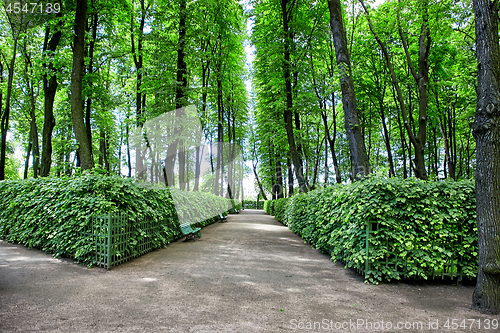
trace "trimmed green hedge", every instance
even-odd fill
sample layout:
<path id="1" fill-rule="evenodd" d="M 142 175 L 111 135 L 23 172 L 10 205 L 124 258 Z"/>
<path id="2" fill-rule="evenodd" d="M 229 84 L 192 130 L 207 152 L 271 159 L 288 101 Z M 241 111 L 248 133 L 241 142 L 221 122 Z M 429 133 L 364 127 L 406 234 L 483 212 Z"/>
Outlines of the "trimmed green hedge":
<path id="1" fill-rule="evenodd" d="M 371 177 L 347 186 L 337 185 L 333 187 L 304 194 L 300 194 L 274 205 L 276 218 L 318 249 L 331 254 L 333 259 L 342 261 L 349 267 L 365 274 L 367 282 L 375 283 L 384 280 L 407 278 L 426 279 L 440 273 L 448 262 L 459 262 L 464 276 L 471 278 L 477 274 L 477 236 L 474 182 L 470 181 L 425 182 L 414 179 L 401 180 L 396 178 L 386 179 Z M 368 271 L 365 271 L 366 251 L 366 225 L 371 221 L 374 230 L 369 239 Z M 398 262 L 393 265 L 386 265 L 385 259 Z"/>
<path id="2" fill-rule="evenodd" d="M 238 212 L 239 211 L 240 211 L 242 207 L 242 203 L 241 200 L 237 199 L 231 199 L 231 208 L 229 209 L 229 213 L 231 214 L 235 214 L 237 209 Z"/>
<path id="3" fill-rule="evenodd" d="M 266 200 L 265 202 L 264 200 L 264 205 L 263 207 L 264 211 L 270 215 L 274 215 L 274 206 L 275 200 Z"/>
<path id="4" fill-rule="evenodd" d="M 247 209 L 263 209 L 264 200 L 260 200 L 258 206 L 256 200 L 244 200 L 244 208 Z"/>
<path id="5" fill-rule="evenodd" d="M 287 198 L 279 198 L 281 199 L 277 199 L 274 204 L 274 211 L 273 211 L 275 218 L 279 221 L 283 221 L 285 217 L 284 215 L 285 211 L 285 207 L 287 200 Z"/>
<path id="6" fill-rule="evenodd" d="M 89 244 L 89 238 L 83 237 L 81 232 L 90 228 L 91 216 L 112 213 L 126 213 L 131 219 L 138 220 L 149 218 L 159 220 L 166 219 L 178 227 L 179 221 L 177 214 L 185 221 L 198 221 L 199 213 L 216 216 L 218 211 L 225 211 L 229 208 L 227 199 L 197 192 L 176 192 L 177 203 L 176 207 L 167 189 L 155 188 L 145 188 L 137 185 L 133 180 L 114 176 L 106 176 L 94 174 L 86 174 L 75 177 L 30 179 L 21 181 L 0 181 L 0 237 L 6 241 L 40 249 L 58 256 L 62 255 L 90 265 L 96 260 L 92 258 L 93 244 Z M 130 242 L 134 243 L 142 237 L 153 237 L 155 248 L 165 247 L 169 240 L 180 236 L 180 229 L 163 226 L 161 231 L 154 235 L 147 235 L 139 229 Z"/>

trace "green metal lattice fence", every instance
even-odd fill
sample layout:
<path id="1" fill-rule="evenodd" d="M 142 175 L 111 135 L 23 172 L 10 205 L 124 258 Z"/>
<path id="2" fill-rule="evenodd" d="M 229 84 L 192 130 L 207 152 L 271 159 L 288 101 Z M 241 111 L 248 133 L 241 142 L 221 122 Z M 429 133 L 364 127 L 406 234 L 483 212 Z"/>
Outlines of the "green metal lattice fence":
<path id="1" fill-rule="evenodd" d="M 156 238 L 162 230 L 174 230 L 179 228 L 172 219 L 155 220 L 151 218 L 137 219 L 131 219 L 127 214 L 109 214 L 91 217 L 91 229 L 83 233 L 83 236 L 88 238 L 93 246 L 95 243 L 95 260 L 97 265 L 108 269 L 149 252 L 158 247 L 154 245 L 158 243 Z M 166 240 L 169 242 L 175 240 L 173 235 Z"/>
<path id="2" fill-rule="evenodd" d="M 377 246 L 372 245 L 374 234 L 384 228 L 382 224 L 370 222 L 366 224 L 365 235 L 365 245 L 364 268 L 356 265 L 353 265 L 354 270 L 358 273 L 365 276 L 365 279 L 367 279 L 375 264 L 378 266 L 384 266 L 386 270 L 395 272 L 395 275 L 399 275 L 405 278 L 409 277 L 408 273 L 413 262 L 407 260 L 402 258 L 394 251 L 387 251 L 382 258 L 378 258 L 374 260 L 370 257 Z M 461 257 L 451 258 L 441 267 L 431 271 L 432 278 L 441 277 L 443 280 L 446 276 L 452 279 L 457 278 L 458 282 L 462 281 L 463 275 L 462 268 L 463 262 Z M 337 259 L 346 264 L 349 263 L 342 258 L 348 258 L 348 254 L 343 249 Z M 385 241 L 384 247 L 390 249 L 387 238 Z M 457 244 L 447 244 L 447 247 L 458 246 Z M 333 253 L 333 248 L 330 248 L 330 253 Z M 419 249 L 415 246 L 415 252 Z"/>

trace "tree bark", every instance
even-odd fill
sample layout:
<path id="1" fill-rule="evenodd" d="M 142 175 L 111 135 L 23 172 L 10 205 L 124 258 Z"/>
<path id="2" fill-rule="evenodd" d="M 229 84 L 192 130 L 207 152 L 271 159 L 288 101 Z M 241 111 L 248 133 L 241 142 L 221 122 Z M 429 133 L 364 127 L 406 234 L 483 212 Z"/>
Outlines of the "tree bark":
<path id="1" fill-rule="evenodd" d="M 196 153 L 195 174 L 195 181 L 193 191 L 198 191 L 199 189 L 200 168 L 200 159 L 201 161 L 200 154 L 200 146 L 196 146 Z M 201 151 L 201 156 L 203 155 L 203 151 Z"/>
<path id="2" fill-rule="evenodd" d="M 89 43 L 88 49 L 88 53 L 89 63 L 87 69 L 87 73 L 90 77 L 90 86 L 93 86 L 92 77 L 93 71 L 94 55 L 95 43 L 97 38 L 98 16 L 95 8 L 92 8 L 91 23 L 88 27 L 88 33 L 92 32 L 92 37 Z M 85 121 L 87 135 L 90 147 L 92 144 L 91 118 L 92 95 L 88 95 L 86 102 Z"/>
<path id="3" fill-rule="evenodd" d="M 52 161 L 52 134 L 55 123 L 55 119 L 53 113 L 53 109 L 55 97 L 57 91 L 58 83 L 53 61 L 46 58 L 48 57 L 52 57 L 54 52 L 55 52 L 62 36 L 61 30 L 62 22 L 62 11 L 56 14 L 58 21 L 56 28 L 49 40 L 50 32 L 50 27 L 46 28 L 43 50 L 45 60 L 43 64 L 44 72 L 43 76 L 44 106 L 44 121 L 42 133 L 42 152 L 40 170 L 40 177 L 46 177 L 49 175 Z"/>
<path id="4" fill-rule="evenodd" d="M 389 178 L 391 177 L 395 177 L 395 173 L 393 159 L 391 146 L 390 142 L 389 131 L 388 131 L 386 123 L 384 110 L 383 101 L 380 101 L 380 105 L 379 112 L 381 119 L 383 127 L 384 141 L 386 148 L 388 156 L 389 168 Z"/>
<path id="5" fill-rule="evenodd" d="M 26 83 L 27 91 L 27 95 L 29 99 L 29 109 L 30 131 L 30 136 L 29 138 L 32 149 L 33 157 L 33 177 L 38 179 L 39 173 L 40 150 L 38 134 L 38 130 L 36 120 L 36 99 L 34 86 L 33 81 L 35 77 L 33 71 L 33 66 L 31 61 L 31 57 L 26 48 L 25 44 L 22 51 L 25 59 L 25 72 L 24 74 Z"/>
<path id="6" fill-rule="evenodd" d="M 472 308 L 486 313 L 499 314 L 500 310 L 500 52 L 498 32 L 498 0 L 474 0 L 473 5 L 475 16 L 475 25 L 478 73 L 476 116 L 473 128 L 473 134 L 476 141 L 476 200 L 478 239 L 478 269 L 477 282 L 473 297 Z"/>
<path id="7" fill-rule="evenodd" d="M 89 143 L 85 125 L 83 119 L 83 110 L 82 83 L 84 71 L 84 59 L 85 51 L 84 47 L 85 39 L 85 27 L 87 8 L 87 0 L 78 0 L 76 8 L 74 27 L 75 32 L 73 50 L 73 62 L 71 78 L 71 101 L 72 121 L 76 139 L 79 146 L 79 157 L 82 170 L 93 169 L 94 163 L 92 153 L 92 147 Z"/>
<path id="8" fill-rule="evenodd" d="M 303 174 L 303 170 L 300 159 L 299 153 L 298 153 L 293 130 L 293 103 L 291 75 L 291 71 L 290 66 L 291 62 L 290 53 L 292 38 L 292 31 L 290 30 L 288 25 L 291 18 L 291 13 L 293 8 L 288 8 L 288 0 L 281 0 L 281 5 L 283 29 L 285 35 L 284 46 L 284 51 L 283 72 L 285 83 L 286 104 L 284 112 L 284 118 L 286 129 L 289 148 L 297 180 L 299 184 L 299 188 L 301 192 L 307 192 L 307 185 Z"/>
<path id="9" fill-rule="evenodd" d="M 352 165 L 352 174 L 354 179 L 359 179 L 371 173 L 371 169 L 359 122 L 356 99 L 353 80 L 351 69 L 350 57 L 347 47 L 347 40 L 342 15 L 342 10 L 340 0 L 328 0 L 328 4 L 330 15 L 330 25 L 334 42 L 336 60 L 339 73 L 342 95 L 342 100 L 345 117 L 345 127 L 347 136 L 349 143 Z"/>
<path id="10" fill-rule="evenodd" d="M 14 69 L 17 50 L 17 38 L 14 38 L 13 53 L 12 58 L 8 67 L 9 76 L 8 78 L 7 89 L 6 102 L 4 112 L 0 112 L 1 116 L 0 122 L 1 136 L 0 159 L 0 180 L 5 180 L 5 175 L 6 157 L 7 133 L 9 128 L 10 108 L 13 83 Z M 3 77 L 0 70 L 0 76 L 2 76 L 2 80 L 3 82 Z"/>
<path id="11" fill-rule="evenodd" d="M 419 132 L 416 136 L 410 125 L 412 117 L 408 117 L 405 101 L 389 55 L 385 46 L 374 29 L 367 9 L 362 0 L 359 0 L 365 12 L 370 29 L 383 54 L 394 86 L 397 93 L 397 99 L 400 106 L 404 124 L 411 142 L 415 148 L 415 173 L 418 178 L 427 180 L 428 176 L 425 167 L 424 151 L 426 135 L 426 125 L 427 117 L 426 113 L 427 103 L 428 62 L 427 62 L 430 40 L 426 26 L 426 19 L 422 25 L 420 40 L 419 74 L 417 74 L 413 68 L 411 60 L 409 56 L 408 49 L 401 28 L 399 30 L 400 36 L 402 40 L 407 57 L 408 63 L 412 70 L 413 75 L 419 86 L 419 92 L 421 93 L 419 105 Z"/>
<path id="12" fill-rule="evenodd" d="M 135 46 L 134 26 L 134 15 L 131 16 L 131 26 L 130 30 L 131 36 L 131 49 L 136 70 L 136 126 L 142 130 L 142 128 L 144 121 L 142 113 L 143 107 L 145 103 L 145 99 L 142 92 L 143 70 L 143 38 L 146 14 L 146 12 L 149 8 L 149 4 L 147 8 L 145 6 L 144 0 L 140 0 L 141 12 L 141 17 L 139 25 L 139 30 L 137 40 L 137 50 Z M 141 149 L 140 146 L 136 147 L 136 177 L 142 180 L 145 176 L 144 163 Z"/>
<path id="13" fill-rule="evenodd" d="M 258 163 L 259 163 L 257 154 L 257 150 L 255 142 L 253 144 L 253 156 L 255 159 L 255 163 L 253 158 L 252 160 L 252 165 L 255 178 L 258 184 L 259 189 L 260 191 L 260 195 L 265 199 L 263 200 L 268 200 L 263 189 L 262 183 L 261 182 L 258 176 L 256 168 Z M 257 201 L 259 197 L 259 195 L 258 194 Z"/>
<path id="14" fill-rule="evenodd" d="M 38 179 L 39 171 L 40 151 L 39 147 L 38 130 L 36 122 L 36 117 L 35 113 L 36 105 L 33 88 L 32 86 L 29 88 L 30 92 L 30 115 L 31 127 L 30 134 L 32 135 L 31 140 L 33 147 L 33 177 Z"/>
<path id="15" fill-rule="evenodd" d="M 29 164 L 30 154 L 31 156 L 32 143 L 31 139 L 32 135 L 32 127 L 30 130 L 28 147 L 26 151 L 26 157 L 25 162 L 23 179 L 27 179 L 28 177 Z"/>
<path id="16" fill-rule="evenodd" d="M 187 66 L 185 60 L 186 30 L 187 6 L 187 0 L 181 0 L 179 8 L 179 27 L 178 38 L 177 61 L 177 68 L 176 79 L 177 83 L 176 88 L 176 110 L 177 116 L 183 115 L 180 109 L 186 106 L 187 73 Z M 179 164 L 179 185 L 181 190 L 185 190 L 185 178 L 184 171 L 186 167 L 185 150 L 182 139 L 177 144 Z"/>
<path id="17" fill-rule="evenodd" d="M 408 50 L 408 46 L 401 27 L 398 29 L 409 67 L 412 75 L 418 87 L 419 97 L 419 104 L 418 133 L 415 135 L 409 132 L 410 137 L 415 149 L 415 176 L 420 179 L 427 180 L 428 176 L 425 166 L 425 158 L 424 153 L 426 141 L 427 108 L 428 100 L 427 88 L 429 80 L 428 78 L 429 68 L 428 58 L 430 50 L 431 40 L 429 30 L 427 26 L 428 17 L 427 10 L 428 1 L 426 0 L 422 2 L 424 7 L 420 34 L 419 39 L 419 48 L 418 73 L 415 69 Z"/>

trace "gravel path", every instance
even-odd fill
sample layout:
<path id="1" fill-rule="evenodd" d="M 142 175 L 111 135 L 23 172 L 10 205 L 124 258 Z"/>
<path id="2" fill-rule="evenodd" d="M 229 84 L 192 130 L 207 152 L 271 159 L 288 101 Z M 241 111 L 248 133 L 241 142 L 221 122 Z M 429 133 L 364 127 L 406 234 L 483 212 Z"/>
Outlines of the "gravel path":
<path id="1" fill-rule="evenodd" d="M 108 271 L 100 268 L 89 269 L 66 259 L 55 259 L 43 252 L 0 241 L 0 332 L 265 332 L 374 332 L 493 332 L 494 317 L 481 314 L 469 309 L 474 288 L 449 285 L 413 285 L 402 283 L 371 285 L 364 284 L 362 277 L 305 244 L 301 239 L 261 210 L 246 210 L 237 215 L 229 215 L 227 223 L 215 223 L 203 229 L 201 240 L 185 242 L 181 240 Z M 444 325 L 448 319 L 451 328 L 453 318 L 459 326 L 466 319 L 468 328 L 447 329 Z M 491 330 L 484 329 L 489 320 Z"/>

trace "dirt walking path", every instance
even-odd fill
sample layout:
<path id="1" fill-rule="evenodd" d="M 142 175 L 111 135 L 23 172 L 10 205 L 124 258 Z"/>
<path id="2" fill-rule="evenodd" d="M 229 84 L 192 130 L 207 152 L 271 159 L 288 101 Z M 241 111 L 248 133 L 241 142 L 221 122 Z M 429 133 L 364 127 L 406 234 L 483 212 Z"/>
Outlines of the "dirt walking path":
<path id="1" fill-rule="evenodd" d="M 474 288 L 449 285 L 412 285 L 401 283 L 374 285 L 364 284 L 362 277 L 305 244 L 301 239 L 268 215 L 258 210 L 246 210 L 237 215 L 229 215 L 227 223 L 215 223 L 203 229 L 201 240 L 185 242 L 181 240 L 108 271 L 98 268 L 89 269 L 66 259 L 55 259 L 43 252 L 0 241 L 0 332 L 329 332 L 371 332 L 375 331 L 396 332 L 495 332 L 492 325 L 495 317 L 483 315 L 469 309 Z M 466 319 L 466 328 L 453 329 L 452 319 L 459 325 Z M 484 329 L 490 321 L 490 330 Z M 445 325 L 448 319 L 450 330 Z"/>

